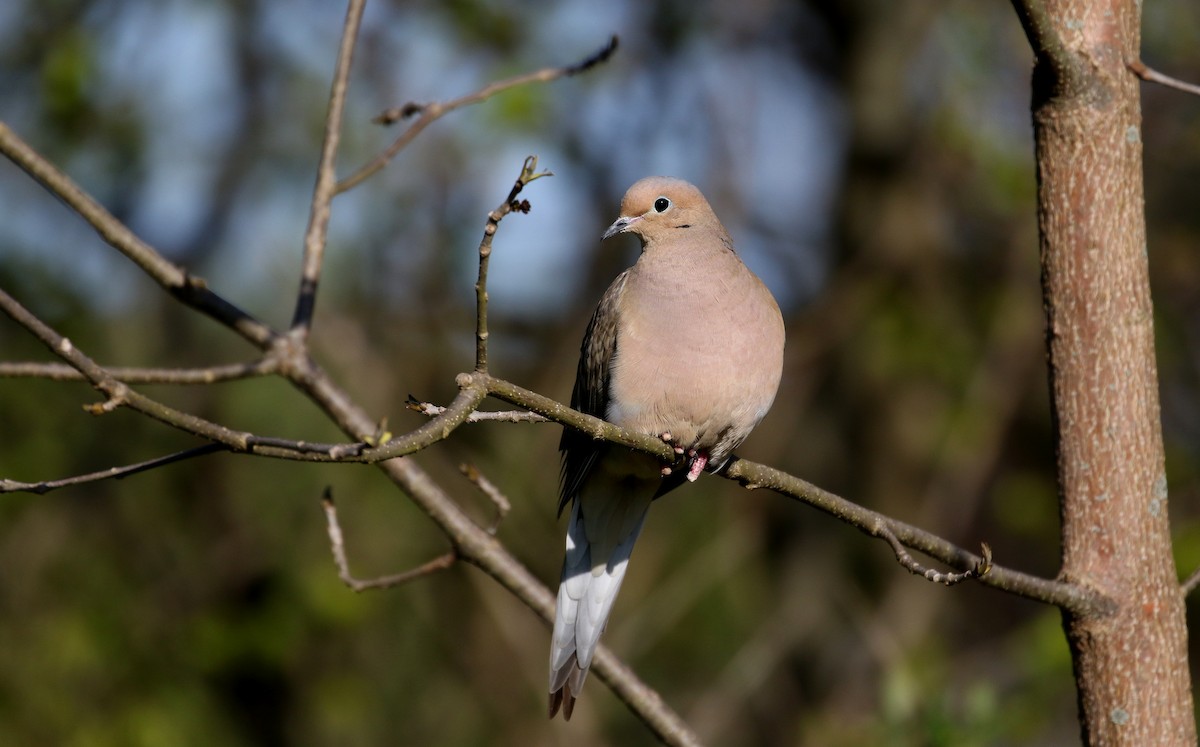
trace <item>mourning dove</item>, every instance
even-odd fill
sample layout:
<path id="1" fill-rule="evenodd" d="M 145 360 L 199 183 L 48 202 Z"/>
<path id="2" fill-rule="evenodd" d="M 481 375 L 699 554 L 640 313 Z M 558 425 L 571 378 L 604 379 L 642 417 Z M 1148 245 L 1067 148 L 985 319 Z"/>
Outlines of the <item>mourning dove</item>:
<path id="1" fill-rule="evenodd" d="M 673 471 L 646 455 L 566 429 L 561 439 L 562 482 L 559 512 L 572 503 L 550 655 L 549 717 L 560 711 L 569 719 L 626 571 L 631 551 L 652 500 L 709 469 L 718 469 L 767 412 L 777 392 L 782 370 L 784 328 L 780 310 L 768 289 L 737 257 L 730 237 L 699 190 L 683 180 L 653 176 L 634 183 L 622 200 L 620 215 L 602 238 L 628 232 L 639 236 L 643 251 L 635 264 L 616 278 L 597 306 L 584 336 L 571 403 L 572 407 L 634 431 L 658 436 L 673 444 L 682 464 Z"/>

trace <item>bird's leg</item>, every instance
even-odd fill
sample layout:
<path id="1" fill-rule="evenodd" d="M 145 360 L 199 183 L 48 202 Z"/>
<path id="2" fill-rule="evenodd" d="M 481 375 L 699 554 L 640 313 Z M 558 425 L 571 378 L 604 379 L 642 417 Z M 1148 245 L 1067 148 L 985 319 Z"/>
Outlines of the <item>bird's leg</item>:
<path id="1" fill-rule="evenodd" d="M 668 430 L 658 434 L 659 438 L 672 447 L 678 458 L 674 464 L 668 465 L 664 465 L 661 470 L 661 475 L 664 477 L 671 475 L 675 469 L 683 466 L 683 463 L 691 457 L 684 458 L 685 449 L 676 443 L 672 434 Z"/>
<path id="2" fill-rule="evenodd" d="M 676 454 L 682 455 L 685 452 L 683 447 L 675 443 L 673 435 L 668 430 L 659 434 L 659 438 L 669 445 L 672 446 Z"/>
<path id="3" fill-rule="evenodd" d="M 709 456 L 706 452 L 697 450 L 693 448 L 688 450 L 689 468 L 686 479 L 690 482 L 694 482 L 704 470 L 708 463 Z"/>

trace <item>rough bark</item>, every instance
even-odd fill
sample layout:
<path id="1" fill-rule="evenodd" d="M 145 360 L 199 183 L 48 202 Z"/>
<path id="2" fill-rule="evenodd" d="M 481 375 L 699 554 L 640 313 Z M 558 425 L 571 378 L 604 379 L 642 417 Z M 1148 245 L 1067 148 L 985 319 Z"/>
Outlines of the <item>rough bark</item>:
<path id="1" fill-rule="evenodd" d="M 1132 0 L 1049 0 L 1016 4 L 1037 55 L 1033 106 L 1039 191 L 1039 219 L 1050 387 L 1056 428 L 1063 539 L 1062 580 L 1094 588 L 1115 601 L 1112 610 L 1063 616 L 1075 668 L 1084 741 L 1096 745 L 1180 745 L 1196 743 L 1187 649 L 1185 611 L 1171 550 L 1144 213 L 1139 85 L 1126 63 L 1139 57 L 1140 5 Z"/>

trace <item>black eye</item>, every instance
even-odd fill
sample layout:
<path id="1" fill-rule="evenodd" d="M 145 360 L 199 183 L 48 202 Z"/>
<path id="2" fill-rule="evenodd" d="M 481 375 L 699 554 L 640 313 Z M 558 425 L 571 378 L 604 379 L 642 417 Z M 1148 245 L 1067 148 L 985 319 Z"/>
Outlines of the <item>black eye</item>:
<path id="1" fill-rule="evenodd" d="M 670 200 L 664 197 L 659 197 L 654 203 L 653 207 L 656 212 L 661 213 L 666 211 L 671 205 Z"/>

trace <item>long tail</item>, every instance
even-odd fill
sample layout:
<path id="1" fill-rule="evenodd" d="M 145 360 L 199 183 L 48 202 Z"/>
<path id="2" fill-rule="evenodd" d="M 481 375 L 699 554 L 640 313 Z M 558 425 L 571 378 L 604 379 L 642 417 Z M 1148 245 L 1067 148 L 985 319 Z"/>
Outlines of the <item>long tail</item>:
<path id="1" fill-rule="evenodd" d="M 576 699 L 584 683 L 600 636 L 603 631 L 625 574 L 629 558 L 651 501 L 652 491 L 613 490 L 614 485 L 597 485 L 593 481 L 574 500 L 567 534 L 566 551 L 558 594 L 550 657 L 549 714 L 552 719 L 561 708 L 565 719 L 570 719 Z"/>

